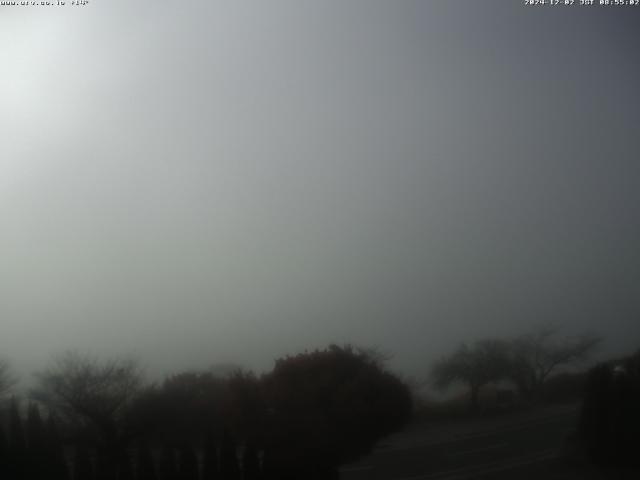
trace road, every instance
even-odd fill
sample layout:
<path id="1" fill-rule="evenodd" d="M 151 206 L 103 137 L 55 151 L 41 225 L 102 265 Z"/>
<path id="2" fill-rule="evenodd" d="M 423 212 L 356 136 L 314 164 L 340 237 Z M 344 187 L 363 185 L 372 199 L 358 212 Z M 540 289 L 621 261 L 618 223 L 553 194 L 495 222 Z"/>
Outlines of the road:
<path id="1" fill-rule="evenodd" d="M 566 437 L 576 425 L 578 410 L 577 405 L 568 405 L 532 412 L 507 415 L 492 419 L 481 419 L 444 426 L 428 425 L 417 426 L 393 437 L 377 448 L 373 454 L 356 463 L 344 467 L 341 471 L 341 480 L 441 480 L 525 478 L 527 472 L 532 472 L 558 456 L 564 446 Z"/>

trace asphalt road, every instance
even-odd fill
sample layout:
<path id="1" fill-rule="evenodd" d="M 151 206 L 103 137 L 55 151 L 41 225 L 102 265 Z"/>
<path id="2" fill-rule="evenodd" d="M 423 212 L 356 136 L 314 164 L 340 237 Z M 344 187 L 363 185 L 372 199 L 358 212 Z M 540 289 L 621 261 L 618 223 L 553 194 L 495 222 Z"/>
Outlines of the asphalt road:
<path id="1" fill-rule="evenodd" d="M 550 464 L 558 457 L 565 445 L 566 438 L 575 427 L 578 413 L 578 405 L 570 405 L 526 413 L 512 414 L 493 419 L 476 420 L 448 425 L 427 425 L 417 426 L 391 438 L 377 448 L 375 452 L 357 463 L 346 466 L 341 471 L 341 480 L 438 480 L 528 478 L 527 472 L 544 469 L 545 463 Z"/>

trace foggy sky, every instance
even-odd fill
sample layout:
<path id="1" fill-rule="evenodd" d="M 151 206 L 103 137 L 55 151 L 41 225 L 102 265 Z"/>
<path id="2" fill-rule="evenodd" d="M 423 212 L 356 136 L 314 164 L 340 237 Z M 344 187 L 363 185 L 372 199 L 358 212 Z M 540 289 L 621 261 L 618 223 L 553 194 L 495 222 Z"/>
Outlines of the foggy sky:
<path id="1" fill-rule="evenodd" d="M 0 18 L 0 322 L 0 355 L 10 358 L 18 373 L 45 367 L 51 354 L 68 348 L 140 357 L 152 373 L 231 362 L 260 370 L 269 369 L 275 357 L 332 342 L 377 345 L 395 354 L 392 364 L 399 371 L 422 376 L 429 362 L 462 341 L 484 336 L 519 334 L 538 322 L 556 322 L 569 334 L 590 330 L 604 334 L 606 352 L 640 348 L 639 97 L 638 8 L 533 8 L 519 1 L 479 2 L 322 0 L 195 2 L 96 0 L 85 7 L 0 7 Z"/>

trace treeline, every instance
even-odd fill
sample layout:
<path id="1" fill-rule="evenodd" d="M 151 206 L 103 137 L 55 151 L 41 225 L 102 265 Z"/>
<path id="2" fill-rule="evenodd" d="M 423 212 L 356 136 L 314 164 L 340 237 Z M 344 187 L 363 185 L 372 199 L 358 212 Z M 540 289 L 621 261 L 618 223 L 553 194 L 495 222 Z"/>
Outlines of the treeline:
<path id="1" fill-rule="evenodd" d="M 385 368 L 382 357 L 374 351 L 332 345 L 328 348 L 278 359 L 272 371 L 259 377 L 250 372 L 240 371 L 221 377 L 209 372 L 187 372 L 169 377 L 159 384 L 146 385 L 136 362 L 122 359 L 101 361 L 75 353 L 66 353 L 38 377 L 38 385 L 30 395 L 32 403 L 25 415 L 20 416 L 18 403 L 14 401 L 5 417 L 7 437 L 0 445 L 0 460 L 6 472 L 0 478 L 20 480 L 44 478 L 103 480 L 155 479 L 159 480 L 262 479 L 336 479 L 338 466 L 369 452 L 379 439 L 400 428 L 409 420 L 412 410 L 411 393 L 403 382 Z M 48 414 L 47 423 L 41 422 L 39 405 Z"/>
<path id="2" fill-rule="evenodd" d="M 29 405 L 25 424 L 20 414 L 18 402 L 14 398 L 9 409 L 8 418 L 4 418 L 6 425 L 0 425 L 0 478 L 10 480 L 38 480 L 42 479 L 65 480 L 69 478 L 64 449 L 55 420 L 51 414 L 47 421 L 43 422 L 39 408 L 33 404 Z"/>
<path id="3" fill-rule="evenodd" d="M 0 427 L 0 478 L 8 480 L 98 480 L 107 479 L 130 480 L 212 480 L 216 479 L 247 480 L 279 478 L 277 472 L 270 471 L 268 464 L 263 465 L 261 456 L 255 445 L 246 445 L 241 450 L 227 429 L 219 439 L 210 433 L 202 445 L 183 440 L 179 442 L 166 442 L 160 447 L 151 447 L 146 439 L 142 438 L 125 446 L 113 458 L 89 439 L 64 439 L 60 434 L 57 423 L 51 414 L 46 423 L 42 421 L 39 406 L 29 403 L 26 421 L 21 418 L 17 401 L 13 400 L 10 407 L 8 437 Z"/>
<path id="4" fill-rule="evenodd" d="M 582 390 L 582 376 L 573 376 L 566 373 L 562 376 L 553 376 L 561 369 L 586 359 L 601 341 L 599 336 L 591 334 L 560 338 L 557 329 L 550 327 L 542 327 L 534 331 L 511 339 L 489 338 L 478 340 L 471 344 L 463 343 L 451 354 L 442 358 L 431 367 L 431 381 L 436 388 L 444 389 L 456 382 L 464 384 L 469 388 L 469 407 L 472 412 L 478 411 L 480 404 L 480 392 L 482 387 L 492 383 L 507 381 L 514 385 L 520 400 L 531 404 L 546 398 L 558 397 Z"/>

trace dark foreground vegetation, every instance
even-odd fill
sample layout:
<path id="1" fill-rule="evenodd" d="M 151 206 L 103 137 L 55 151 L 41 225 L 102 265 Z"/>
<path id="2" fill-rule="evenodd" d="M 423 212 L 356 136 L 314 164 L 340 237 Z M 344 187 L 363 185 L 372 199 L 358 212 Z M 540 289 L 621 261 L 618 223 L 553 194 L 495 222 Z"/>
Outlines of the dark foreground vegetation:
<path id="1" fill-rule="evenodd" d="M 59 357 L 55 365 L 39 375 L 39 383 L 28 403 L 13 399 L 3 414 L 0 432 L 0 478 L 10 480 L 104 480 L 323 479 L 338 478 L 338 466 L 369 452 L 380 438 L 401 428 L 411 418 L 412 402 L 409 388 L 386 369 L 376 352 L 333 345 L 327 349 L 281 358 L 272 371 L 260 377 L 242 370 L 221 378 L 209 372 L 188 372 L 172 376 L 160 384 L 145 386 L 136 363 L 124 360 L 102 362 L 74 353 Z M 6 387 L 10 383 L 5 376 L 0 385 Z"/>
<path id="2" fill-rule="evenodd" d="M 640 436 L 640 350 L 633 355 L 600 363 L 590 368 L 586 374 L 581 376 L 583 387 L 581 391 L 579 417 L 573 433 L 565 441 L 565 449 L 555 458 L 539 465 L 532 465 L 520 478 L 553 478 L 589 480 L 606 480 L 613 479 L 628 480 L 640 478 L 640 445 L 637 440 Z M 505 475 L 495 478 L 511 478 Z M 563 382 L 561 377 L 553 377 Z"/>
<path id="3" fill-rule="evenodd" d="M 633 355 L 623 359 L 599 364 L 589 371 L 587 379 L 585 396 L 583 404 L 577 438 L 581 447 L 591 462 L 606 467 L 617 466 L 627 468 L 640 468 L 640 445 L 638 441 L 640 437 L 640 350 Z"/>
<path id="4" fill-rule="evenodd" d="M 640 437 L 640 351 L 628 357 L 602 362 L 585 371 L 577 367 L 588 357 L 601 340 L 594 335 L 558 338 L 555 330 L 545 328 L 514 339 L 486 339 L 462 345 L 450 355 L 443 358 L 432 367 L 431 378 L 436 387 L 445 388 L 454 383 L 466 386 L 466 392 L 445 401 L 423 403 L 420 408 L 420 417 L 431 422 L 499 414 L 546 405 L 565 402 L 580 405 L 580 415 L 573 434 L 566 438 L 566 448 L 555 458 L 528 470 L 524 478 L 540 478 L 542 473 L 553 478 L 635 478 L 640 478 L 640 451 L 638 441 Z"/>
<path id="5" fill-rule="evenodd" d="M 466 386 L 468 392 L 464 396 L 470 414 L 486 413 L 487 409 L 506 409 L 517 406 L 530 406 L 542 403 L 577 400 L 581 399 L 584 385 L 584 374 L 575 369 L 578 364 L 589 357 L 601 340 L 599 336 L 591 334 L 563 338 L 559 336 L 557 330 L 551 327 L 542 327 L 513 339 L 491 338 L 479 340 L 471 344 L 462 343 L 454 352 L 435 363 L 431 370 L 431 381 L 437 389 L 445 389 L 456 383 Z M 494 392 L 487 395 L 487 390 Z"/>
<path id="6" fill-rule="evenodd" d="M 586 375 L 582 392 L 579 417 L 575 430 L 565 442 L 566 447 L 559 455 L 548 461 L 528 466 L 516 477 L 524 479 L 554 478 L 568 480 L 635 480 L 640 478 L 640 452 L 638 440 L 640 436 L 640 350 L 634 354 L 624 358 L 603 362 L 589 369 Z M 495 476 L 495 479 L 515 478 L 512 472 L 506 472 L 502 475 Z"/>
<path id="7" fill-rule="evenodd" d="M 0 362 L 0 478 L 14 480 L 262 480 L 339 479 L 338 468 L 370 453 L 379 440 L 407 425 L 415 408 L 410 387 L 385 368 L 384 357 L 375 351 L 333 345 L 325 349 L 277 359 L 273 370 L 260 376 L 239 369 L 222 376 L 211 371 L 191 371 L 173 375 L 156 384 L 147 384 L 136 362 L 124 359 L 102 361 L 75 353 L 64 354 L 37 377 L 37 385 L 24 400 L 8 396 L 14 382 L 5 363 Z M 482 340 L 462 346 L 436 364 L 431 371 L 434 385 L 443 387 L 455 382 L 467 387 L 467 392 L 439 404 L 422 404 L 422 419 L 446 421 L 454 415 L 459 419 L 505 413 L 561 402 L 580 406 L 579 421 L 562 454 L 526 471 L 531 474 L 543 468 L 561 475 L 553 478 L 632 478 L 640 466 L 637 440 L 640 436 L 640 354 L 598 364 L 587 371 L 577 369 L 577 362 L 588 357 L 600 338 L 586 335 L 559 340 L 553 330 L 543 330 L 511 340 Z"/>

